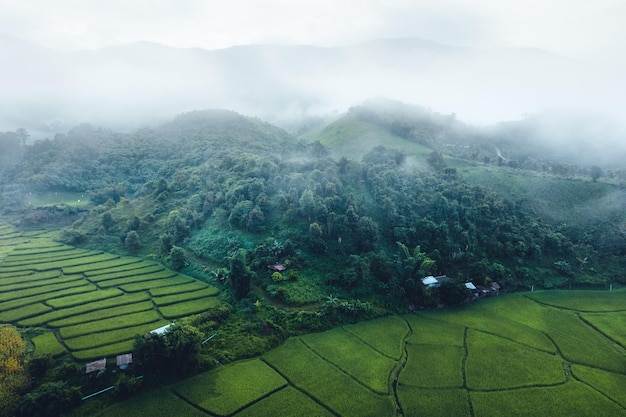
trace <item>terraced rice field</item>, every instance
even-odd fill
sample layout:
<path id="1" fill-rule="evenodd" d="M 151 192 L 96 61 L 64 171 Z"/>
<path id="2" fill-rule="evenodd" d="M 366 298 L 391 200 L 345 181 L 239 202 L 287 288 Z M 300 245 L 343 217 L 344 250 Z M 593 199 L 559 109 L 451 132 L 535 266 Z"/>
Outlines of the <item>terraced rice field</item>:
<path id="1" fill-rule="evenodd" d="M 99 416 L 112 417 L 124 410 L 125 415 L 179 417 L 192 411 L 184 407 L 192 406 L 194 415 L 215 416 L 422 416 L 489 417 L 512 416 L 626 416 L 626 350 L 622 344 L 626 324 L 623 320 L 626 292 L 622 290 L 613 293 L 568 291 L 507 295 L 484 300 L 462 308 L 388 317 L 352 325 L 345 325 L 326 332 L 290 338 L 284 344 L 259 358 L 235 363 L 206 373 L 104 410 Z M 154 405 L 169 397 L 173 405 L 161 411 Z M 150 411 L 143 415 L 140 406 Z M 584 304 L 588 294 L 591 303 Z"/>
<path id="2" fill-rule="evenodd" d="M 217 289 L 194 278 L 177 273 L 154 262 L 68 246 L 52 241 L 49 235 L 36 233 L 22 234 L 6 224 L 0 224 L 0 323 L 10 323 L 20 327 L 37 327 L 47 330 L 33 339 L 37 354 L 59 355 L 68 352 L 76 359 L 87 360 L 113 356 L 131 350 L 135 335 L 145 333 L 169 323 L 173 319 L 205 311 L 218 305 Z"/>

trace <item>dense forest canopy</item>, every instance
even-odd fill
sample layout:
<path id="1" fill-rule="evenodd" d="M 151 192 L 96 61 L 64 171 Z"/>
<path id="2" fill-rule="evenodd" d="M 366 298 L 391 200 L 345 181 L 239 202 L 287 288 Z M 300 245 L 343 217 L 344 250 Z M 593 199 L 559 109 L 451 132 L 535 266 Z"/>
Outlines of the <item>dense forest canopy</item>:
<path id="1" fill-rule="evenodd" d="M 547 196 L 517 195 L 491 180 L 473 181 L 472 170 L 494 169 L 533 179 L 532 172 L 543 171 L 546 183 L 560 177 L 552 170 L 541 171 L 553 162 L 550 155 L 534 165 L 486 156 L 486 149 L 498 147 L 493 135 L 463 124 L 451 116 L 393 102 L 377 101 L 353 108 L 348 115 L 321 129 L 312 130 L 299 139 L 272 125 L 228 111 L 217 110 L 188 112 L 161 126 L 124 134 L 84 124 L 48 140 L 26 143 L 23 132 L 3 133 L 2 211 L 26 227 L 37 227 L 53 221 L 66 226 L 62 239 L 68 243 L 155 257 L 184 266 L 183 256 L 197 260 L 196 274 L 220 276 L 221 270 L 232 271 L 220 277 L 236 298 L 245 298 L 251 287 L 260 288 L 278 301 L 297 304 L 320 301 L 331 293 L 350 299 L 373 299 L 376 294 L 412 307 L 463 301 L 456 297 L 425 290 L 420 280 L 427 275 L 447 274 L 458 285 L 470 280 L 480 283 L 497 281 L 511 290 L 536 285 L 551 287 L 583 282 L 601 285 L 621 279 L 612 273 L 623 251 L 624 218 L 612 211 L 613 218 L 589 222 L 579 227 L 552 220 L 539 208 Z M 349 133 L 359 122 L 374 126 L 405 145 L 361 142 Z M 76 193 L 84 204 L 32 205 L 32 195 L 43 192 Z M 618 206 L 625 196 L 622 188 L 597 181 L 599 175 L 571 181 L 599 189 L 599 199 L 611 197 Z M 352 140 L 361 144 L 363 157 L 339 156 L 333 149 Z M 284 274 L 273 275 L 266 265 L 285 262 L 290 266 Z M 569 174 L 583 175 L 588 168 L 581 166 Z M 624 172 L 613 170 L 611 181 Z"/>

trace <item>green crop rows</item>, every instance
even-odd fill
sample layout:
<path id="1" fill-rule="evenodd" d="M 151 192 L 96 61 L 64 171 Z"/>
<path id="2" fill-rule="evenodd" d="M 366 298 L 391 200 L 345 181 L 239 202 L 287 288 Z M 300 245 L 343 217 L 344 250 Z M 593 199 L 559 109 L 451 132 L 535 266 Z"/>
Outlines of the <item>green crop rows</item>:
<path id="1" fill-rule="evenodd" d="M 278 374 L 264 362 L 257 360 L 243 361 L 221 368 L 217 371 L 210 374 L 205 373 L 191 378 L 175 386 L 174 389 L 180 396 L 203 409 L 211 413 L 224 416 L 229 415 L 268 394 L 287 385 L 287 381 Z"/>
<path id="2" fill-rule="evenodd" d="M 68 348 L 74 351 L 84 350 L 113 344 L 133 339 L 136 334 L 142 335 L 169 323 L 162 320 L 160 321 L 154 321 L 132 326 L 127 326 L 109 331 L 96 332 L 68 339 L 64 341 Z"/>
<path id="3" fill-rule="evenodd" d="M 159 310 L 164 318 L 172 319 L 189 315 L 199 313 L 218 306 L 219 302 L 214 296 L 202 299 L 185 302 L 159 307 Z"/>
<path id="4" fill-rule="evenodd" d="M 212 297 L 218 294 L 218 289 L 214 287 L 209 287 L 201 290 L 176 294 L 157 297 L 153 297 L 153 302 L 159 307 L 163 306 L 177 303 L 181 302 L 194 300 L 202 298 Z"/>
<path id="5" fill-rule="evenodd" d="M 99 321 L 103 319 L 139 312 L 151 310 L 154 308 L 153 303 L 149 301 L 145 301 L 143 302 L 130 304 L 122 306 L 116 306 L 106 309 L 102 309 L 57 320 L 48 322 L 50 326 L 59 327 L 65 327 L 88 322 Z"/>
<path id="6" fill-rule="evenodd" d="M 209 285 L 202 282 L 196 281 L 186 284 L 171 286 L 162 287 L 150 289 L 150 294 L 154 297 L 164 296 L 176 294 L 193 291 L 204 289 Z"/>
<path id="7" fill-rule="evenodd" d="M 215 288 L 193 278 L 169 270 L 155 262 L 76 248 L 52 242 L 48 235 L 33 233 L 24 235 L 5 225 L 0 224 L 0 323 L 12 323 L 22 327 L 45 326 L 49 330 L 32 339 L 37 354 L 62 354 L 67 351 L 76 359 L 87 360 L 132 351 L 135 334 L 142 334 L 169 323 L 169 319 L 202 312 L 219 304 Z M 159 296 L 153 301 L 152 290 Z"/>
<path id="8" fill-rule="evenodd" d="M 90 278 L 120 272 L 124 272 L 151 267 L 158 266 L 160 270 L 165 268 L 163 266 L 154 262 L 133 258 L 122 258 L 115 264 L 110 263 L 107 265 L 98 265 L 106 267 L 102 268 L 83 271 L 85 275 Z"/>
<path id="9" fill-rule="evenodd" d="M 357 338 L 339 327 L 322 334 L 318 333 L 304 336 L 301 339 L 311 350 L 331 364 L 341 369 L 374 392 L 384 394 L 388 394 L 388 377 L 395 364 L 395 361 L 377 352 Z"/>
<path id="10" fill-rule="evenodd" d="M 293 337 L 261 358 L 272 370 L 260 366 L 258 360 L 242 362 L 206 373 L 162 389 L 163 397 L 176 394 L 210 415 L 242 417 L 279 415 L 360 416 L 553 416 L 626 416 L 626 349 L 613 341 L 622 338 L 626 327 L 622 305 L 609 301 L 614 310 L 598 311 L 602 293 L 594 293 L 588 308 L 576 301 L 584 313 L 563 305 L 564 295 L 549 296 L 561 301 L 559 306 L 533 300 L 526 294 L 513 294 L 480 301 L 460 309 L 432 311 L 347 325 L 322 333 Z M 253 363 L 262 368 L 263 377 L 257 375 L 258 370 L 243 371 Z M 251 388 L 250 381 L 259 382 Z"/>
<path id="11" fill-rule="evenodd" d="M 145 266 L 138 268 L 127 270 L 110 271 L 110 269 L 107 269 L 108 272 L 103 274 L 93 275 L 86 274 L 89 280 L 95 283 L 99 283 L 101 284 L 105 281 L 129 277 L 154 273 L 166 270 L 163 266 L 159 265 L 151 265 L 149 266 Z"/>
<path id="12" fill-rule="evenodd" d="M 138 294 L 127 295 L 111 298 L 96 302 L 93 302 L 70 308 L 52 311 L 50 313 L 39 315 L 35 317 L 17 322 L 21 326 L 42 326 L 53 321 L 71 317 L 85 313 L 103 310 L 113 307 L 139 303 L 150 299 L 146 293 L 136 293 Z"/>
<path id="13" fill-rule="evenodd" d="M 63 339 L 73 338 L 78 336 L 99 333 L 109 330 L 114 330 L 158 321 L 160 317 L 155 310 L 149 310 L 125 315 L 112 317 L 80 324 L 63 327 L 60 330 L 60 334 Z"/>
<path id="14" fill-rule="evenodd" d="M 97 283 L 101 287 L 106 288 L 122 286 L 129 286 L 130 284 L 141 283 L 147 281 L 151 281 L 160 280 L 164 278 L 170 278 L 176 276 L 176 273 L 173 271 L 164 269 L 158 272 L 138 275 L 132 275 L 121 278 L 106 280 Z M 138 288 L 134 290 L 134 291 L 147 289 L 142 286 L 146 284 L 141 284 L 140 286 L 134 286 Z M 132 292 L 132 290 L 128 292 Z"/>
<path id="15" fill-rule="evenodd" d="M 33 337 L 32 341 L 35 347 L 35 354 L 38 356 L 43 356 L 48 355 L 57 356 L 65 353 L 65 349 L 59 342 L 53 332 L 46 332 L 37 336 Z"/>

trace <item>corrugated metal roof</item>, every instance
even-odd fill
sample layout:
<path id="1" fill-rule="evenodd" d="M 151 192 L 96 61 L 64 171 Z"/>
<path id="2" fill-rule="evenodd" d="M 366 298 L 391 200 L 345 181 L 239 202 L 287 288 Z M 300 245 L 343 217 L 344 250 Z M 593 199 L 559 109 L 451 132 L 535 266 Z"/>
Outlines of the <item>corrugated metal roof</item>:
<path id="1" fill-rule="evenodd" d="M 438 280 L 432 276 L 427 276 L 429 277 L 426 277 L 421 280 L 424 285 L 433 285 L 438 283 Z"/>

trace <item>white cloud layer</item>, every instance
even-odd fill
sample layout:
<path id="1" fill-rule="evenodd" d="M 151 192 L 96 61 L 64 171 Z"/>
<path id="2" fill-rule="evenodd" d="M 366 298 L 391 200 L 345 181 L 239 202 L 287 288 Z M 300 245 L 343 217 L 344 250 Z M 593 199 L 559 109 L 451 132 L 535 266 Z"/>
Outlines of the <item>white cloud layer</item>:
<path id="1" fill-rule="evenodd" d="M 382 37 L 420 37 L 454 45 L 481 47 L 503 46 L 544 48 L 552 52 L 582 59 L 617 59 L 626 46 L 626 2 L 613 0 L 526 0 L 522 2 L 446 0 L 362 0 L 356 1 L 324 0 L 107 0 L 0 0 L 0 33 L 59 50 L 90 49 L 137 41 L 151 41 L 171 46 L 213 49 L 250 43 L 310 44 L 332 46 L 344 45 Z"/>

